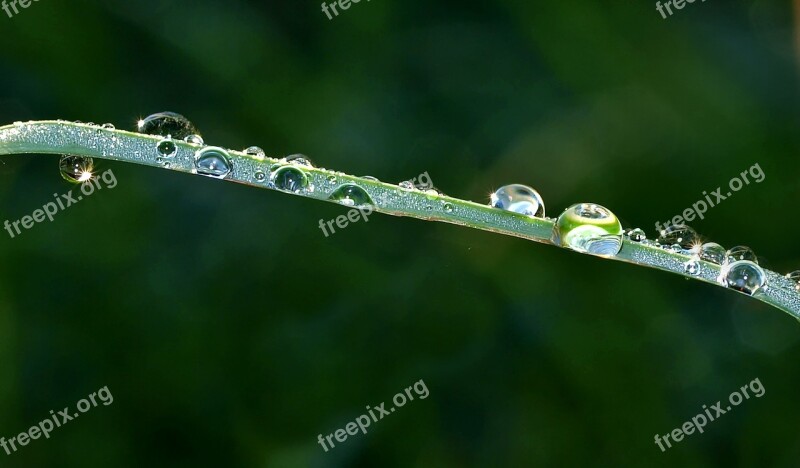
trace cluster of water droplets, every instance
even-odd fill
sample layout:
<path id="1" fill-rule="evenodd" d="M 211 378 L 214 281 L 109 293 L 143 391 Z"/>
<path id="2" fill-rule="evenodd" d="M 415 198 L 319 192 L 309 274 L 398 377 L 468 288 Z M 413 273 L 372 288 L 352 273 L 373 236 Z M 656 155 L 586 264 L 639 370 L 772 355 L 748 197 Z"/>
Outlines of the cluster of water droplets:
<path id="1" fill-rule="evenodd" d="M 723 286 L 751 295 L 755 294 L 766 287 L 766 275 L 762 267 L 758 265 L 757 257 L 749 247 L 743 246 L 736 246 L 726 250 L 722 245 L 712 242 L 703 242 L 700 235 L 691 228 L 685 225 L 667 226 L 661 230 L 655 242 L 648 241 L 644 232 L 638 228 L 627 231 L 626 235 L 631 241 L 642 243 L 673 252 L 692 256 L 684 264 L 684 272 L 693 276 L 700 275 L 701 260 L 720 266 L 720 273 L 717 280 Z"/>

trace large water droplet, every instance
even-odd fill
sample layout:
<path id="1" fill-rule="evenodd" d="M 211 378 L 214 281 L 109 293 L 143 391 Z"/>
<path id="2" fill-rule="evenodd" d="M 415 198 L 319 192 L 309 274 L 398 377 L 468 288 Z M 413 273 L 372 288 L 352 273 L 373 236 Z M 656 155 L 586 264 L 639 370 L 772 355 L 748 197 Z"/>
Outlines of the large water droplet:
<path id="1" fill-rule="evenodd" d="M 702 245 L 699 252 L 700 258 L 706 261 L 717 264 L 721 265 L 724 261 L 726 252 L 725 248 L 716 243 L 710 242 Z"/>
<path id="2" fill-rule="evenodd" d="M 370 197 L 362 187 L 352 184 L 345 184 L 336 189 L 329 197 L 330 200 L 338 201 L 340 203 L 347 206 L 359 206 L 372 205 L 373 203 Z"/>
<path id="3" fill-rule="evenodd" d="M 620 222 L 614 214 L 606 208 L 596 204 L 588 203 L 582 203 L 571 206 L 559 216 L 554 226 L 553 235 L 553 242 L 557 245 L 575 250 L 579 252 L 588 253 L 601 256 L 615 256 L 621 248 L 623 231 Z"/>
<path id="4" fill-rule="evenodd" d="M 170 136 L 175 139 L 182 140 L 190 135 L 199 133 L 192 123 L 188 119 L 181 115 L 173 112 L 159 112 L 151 115 L 141 120 L 137 124 L 137 132 L 150 135 Z"/>
<path id="5" fill-rule="evenodd" d="M 65 155 L 63 155 L 59 162 L 60 175 L 66 180 L 73 183 L 79 183 L 84 182 L 92 178 L 94 166 L 93 165 L 93 158 Z"/>
<path id="6" fill-rule="evenodd" d="M 766 276 L 761 267 L 749 260 L 741 260 L 734 262 L 727 266 L 724 272 L 724 284 L 730 288 L 751 295 L 755 294 L 759 290 L 764 287 L 766 280 Z"/>
<path id="7" fill-rule="evenodd" d="M 197 173 L 218 178 L 225 178 L 233 169 L 228 152 L 222 148 L 216 147 L 208 147 L 198 150 L 195 154 L 195 166 Z"/>
<path id="8" fill-rule="evenodd" d="M 545 207 L 542 198 L 538 192 L 531 187 L 520 184 L 510 184 L 502 187 L 493 193 L 490 198 L 490 205 L 494 207 L 522 214 L 533 217 L 544 217 L 545 213 Z"/>
<path id="9" fill-rule="evenodd" d="M 658 242 L 663 245 L 678 245 L 684 249 L 691 249 L 696 247 L 698 243 L 698 234 L 691 228 L 684 225 L 677 225 L 675 226 L 668 226 L 659 232 Z"/>
<path id="10" fill-rule="evenodd" d="M 735 246 L 728 250 L 725 255 L 724 264 L 730 264 L 735 262 L 744 260 L 752 262 L 758 264 L 757 258 L 755 254 L 749 247 L 743 246 Z"/>
<path id="11" fill-rule="evenodd" d="M 296 193 L 304 189 L 308 186 L 308 179 L 305 173 L 301 170 L 295 167 L 287 166 L 281 166 L 273 175 L 273 183 L 278 189 Z"/>
<path id="12" fill-rule="evenodd" d="M 177 151 L 177 146 L 170 138 L 159 141 L 157 145 L 157 150 L 160 155 L 164 157 L 174 157 Z"/>

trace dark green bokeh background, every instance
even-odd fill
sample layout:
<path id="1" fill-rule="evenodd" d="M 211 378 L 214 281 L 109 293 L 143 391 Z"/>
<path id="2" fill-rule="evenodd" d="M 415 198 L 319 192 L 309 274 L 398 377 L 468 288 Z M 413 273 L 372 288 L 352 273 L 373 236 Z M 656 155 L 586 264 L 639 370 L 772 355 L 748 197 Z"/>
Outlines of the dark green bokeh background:
<path id="1" fill-rule="evenodd" d="M 106 385 L 115 399 L 9 456 L 0 451 L 0 466 L 38 467 L 243 466 L 758 466 L 797 467 L 800 462 L 798 391 L 800 384 L 800 325 L 789 316 L 740 295 L 668 274 L 460 227 L 378 215 L 325 239 L 317 223 L 346 212 L 336 205 L 150 168 L 100 160 L 99 170 L 112 169 L 120 182 L 14 239 L 0 237 L 0 436 L 11 437 Z M 40 0 L 12 19 L 0 14 L 0 121 L 59 118 L 133 126 L 138 117 L 170 109 L 190 116 L 210 144 L 239 148 L 257 144 L 276 156 L 302 152 L 324 167 L 397 182 L 427 171 L 438 188 L 453 196 L 484 202 L 492 189 L 511 182 L 529 183 L 543 194 L 550 216 L 581 200 L 604 204 L 627 223 L 649 231 L 757 162 L 766 174 L 692 225 L 722 245 L 750 244 L 772 269 L 785 272 L 800 268 L 797 211 L 800 139 L 797 33 L 791 1 L 696 1 L 664 21 L 650 2 L 364 0 L 330 22 L 315 2 L 159 1 L 103 2 Z M 67 189 L 53 156 L 0 157 L 0 221 L 20 219 Z M 326 454 L 316 442 L 317 433 L 328 434 L 422 378 L 431 394 L 412 403 Z M 652 441 L 757 377 L 767 390 L 663 453 Z"/>

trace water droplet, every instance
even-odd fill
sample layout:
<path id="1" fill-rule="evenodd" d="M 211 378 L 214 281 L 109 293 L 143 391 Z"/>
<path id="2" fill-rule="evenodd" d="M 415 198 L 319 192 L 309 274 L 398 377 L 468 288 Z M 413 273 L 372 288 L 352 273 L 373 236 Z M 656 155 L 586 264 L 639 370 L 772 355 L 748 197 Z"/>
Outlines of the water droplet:
<path id="1" fill-rule="evenodd" d="M 706 261 L 720 265 L 724 262 L 726 251 L 722 246 L 716 243 L 710 242 L 702 245 L 699 254 L 702 259 Z"/>
<path id="2" fill-rule="evenodd" d="M 409 180 L 410 181 L 403 181 L 398 184 L 399 187 L 406 190 L 414 190 L 415 188 L 413 182 Z"/>
<path id="3" fill-rule="evenodd" d="M 265 159 L 266 155 L 264 150 L 260 147 L 256 146 L 252 146 L 247 148 L 243 151 L 248 155 L 254 157 L 260 160 L 261 160 Z"/>
<path id="4" fill-rule="evenodd" d="M 105 123 L 101 126 L 105 129 L 110 130 L 115 130 L 115 126 L 111 123 Z"/>
<path id="5" fill-rule="evenodd" d="M 694 257 L 684 263 L 684 270 L 687 274 L 694 275 L 698 275 L 700 267 L 699 261 L 697 257 Z"/>
<path id="6" fill-rule="evenodd" d="M 445 203 L 444 207 L 443 207 L 445 212 L 449 213 L 453 212 L 454 208 L 452 204 L 448 203 Z"/>
<path id="7" fill-rule="evenodd" d="M 753 262 L 757 264 L 757 259 L 755 254 L 749 247 L 743 246 L 735 246 L 730 249 L 726 252 L 724 260 L 724 264 L 730 264 L 735 262 L 744 260 Z"/>
<path id="8" fill-rule="evenodd" d="M 165 157 L 172 157 L 176 154 L 177 150 L 177 146 L 175 144 L 170 138 L 159 141 L 157 145 L 157 150 L 159 154 Z"/>
<path id="9" fill-rule="evenodd" d="M 266 174 L 261 170 L 257 170 L 256 172 L 255 170 L 254 177 L 255 179 L 260 182 L 265 180 L 266 178 Z"/>
<path id="10" fill-rule="evenodd" d="M 304 172 L 294 167 L 288 166 L 282 166 L 273 174 L 273 182 L 276 187 L 281 190 L 297 193 L 304 189 L 308 186 L 308 178 Z"/>
<path id="11" fill-rule="evenodd" d="M 641 229 L 640 228 L 636 228 L 628 231 L 627 234 L 630 239 L 631 240 L 635 242 L 641 242 L 645 240 L 646 240 L 646 236 L 645 232 Z"/>
<path id="12" fill-rule="evenodd" d="M 684 225 L 678 225 L 674 226 L 669 226 L 659 232 L 658 242 L 663 245 L 669 245 L 676 244 L 685 249 L 691 249 L 695 247 L 698 242 L 698 234 L 691 228 Z"/>
<path id="13" fill-rule="evenodd" d="M 302 154 L 294 154 L 288 156 L 284 158 L 286 162 L 293 164 L 305 166 L 309 167 L 313 167 L 313 164 L 310 159 L 306 156 Z"/>
<path id="14" fill-rule="evenodd" d="M 751 295 L 755 294 L 759 290 L 764 287 L 766 280 L 766 276 L 761 267 L 749 260 L 740 260 L 732 263 L 725 268 L 723 282 L 729 288 Z"/>
<path id="15" fill-rule="evenodd" d="M 62 177 L 69 182 L 76 183 L 84 182 L 92 178 L 94 166 L 92 158 L 81 157 L 77 156 L 63 155 L 59 162 L 60 173 Z"/>
<path id="16" fill-rule="evenodd" d="M 591 203 L 580 203 L 572 206 L 565 210 L 557 219 L 553 232 L 553 242 L 557 245 L 575 250 L 579 252 L 588 253 L 601 256 L 615 256 L 621 248 L 623 231 L 620 223 L 616 216 L 607 208 Z"/>
<path id="17" fill-rule="evenodd" d="M 170 136 L 175 139 L 182 140 L 190 135 L 199 133 L 192 123 L 182 115 L 172 112 L 159 112 L 151 115 L 137 122 L 137 132 L 150 135 Z"/>
<path id="18" fill-rule="evenodd" d="M 329 199 L 332 200 L 337 201 L 342 204 L 348 206 L 357 206 L 372 205 L 373 203 L 370 197 L 362 187 L 352 184 L 344 184 L 338 188 L 330 195 Z"/>
<path id="19" fill-rule="evenodd" d="M 200 135 L 196 134 L 187 135 L 184 139 L 185 142 L 196 145 L 200 145 L 200 146 L 204 145 L 204 141 L 202 137 Z"/>
<path id="20" fill-rule="evenodd" d="M 327 177 L 327 181 L 330 183 L 335 183 L 337 179 L 336 178 L 334 175 L 328 175 Z"/>
<path id="21" fill-rule="evenodd" d="M 785 277 L 793 282 L 796 290 L 800 290 L 800 270 L 799 270 L 791 272 L 785 275 Z"/>
<path id="22" fill-rule="evenodd" d="M 233 167 L 228 152 L 222 148 L 216 147 L 207 147 L 199 150 L 195 154 L 195 166 L 197 173 L 217 178 L 224 178 L 232 171 Z"/>
<path id="23" fill-rule="evenodd" d="M 514 212 L 533 217 L 543 217 L 545 214 L 545 207 L 542 198 L 538 192 L 531 187 L 519 184 L 512 184 L 501 187 L 491 195 L 490 206 L 501 209 Z"/>
<path id="24" fill-rule="evenodd" d="M 363 176 L 360 178 L 367 180 L 377 182 L 381 182 L 376 177 L 370 176 Z"/>

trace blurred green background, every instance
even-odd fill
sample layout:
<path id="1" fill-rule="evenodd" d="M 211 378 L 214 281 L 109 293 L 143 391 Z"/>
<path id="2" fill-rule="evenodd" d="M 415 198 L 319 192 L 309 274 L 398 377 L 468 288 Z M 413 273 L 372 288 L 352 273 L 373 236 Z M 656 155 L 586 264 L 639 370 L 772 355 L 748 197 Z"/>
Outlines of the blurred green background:
<path id="1" fill-rule="evenodd" d="M 672 275 L 465 228 L 378 215 L 325 238 L 317 224 L 346 212 L 342 207 L 220 181 L 102 160 L 98 169 L 113 169 L 119 186 L 103 191 L 14 239 L 0 235 L 0 435 L 9 438 L 106 385 L 115 399 L 11 455 L 0 452 L 0 467 L 246 466 L 251 467 L 693 466 L 799 466 L 800 325 L 788 315 L 734 293 Z M 757 162 L 767 176 L 709 211 L 694 228 L 724 246 L 749 245 L 777 272 L 800 269 L 797 211 L 800 137 L 797 30 L 791 1 L 697 1 L 663 20 L 652 2 L 365 0 L 329 21 L 316 2 L 173 1 L 102 2 L 41 0 L 11 19 L 0 12 L 0 122 L 53 118 L 105 122 L 131 130 L 138 118 L 164 109 L 183 113 L 198 126 L 208 143 L 237 149 L 260 144 L 272 157 L 301 152 L 321 166 L 396 183 L 427 171 L 436 186 L 449 195 L 483 202 L 501 184 L 529 183 L 542 194 L 551 217 L 575 202 L 598 202 L 654 237 L 654 222 L 668 219 Z M 0 157 L 0 221 L 18 219 L 72 188 L 60 178 L 53 156 Z M 317 435 L 330 433 L 422 378 L 431 395 L 413 402 L 327 453 L 317 443 Z M 653 441 L 757 377 L 767 390 L 662 454 Z"/>

